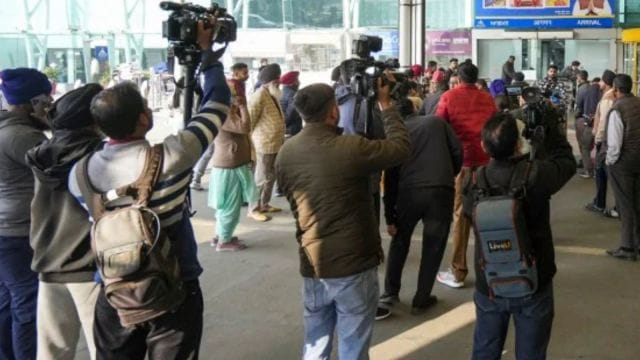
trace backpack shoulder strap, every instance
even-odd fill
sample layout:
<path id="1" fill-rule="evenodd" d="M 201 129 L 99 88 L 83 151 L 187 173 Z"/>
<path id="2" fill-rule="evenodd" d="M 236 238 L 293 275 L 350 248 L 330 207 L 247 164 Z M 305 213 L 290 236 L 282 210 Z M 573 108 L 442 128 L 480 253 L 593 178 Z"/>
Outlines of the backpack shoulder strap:
<path id="1" fill-rule="evenodd" d="M 87 207 L 91 216 L 95 221 L 102 217 L 105 211 L 105 203 L 103 195 L 97 191 L 95 189 L 91 184 L 88 174 L 88 169 L 89 161 L 92 155 L 93 154 L 88 154 L 77 162 L 75 174 L 78 186 Z"/>
<path id="2" fill-rule="evenodd" d="M 522 199 L 526 197 L 528 182 L 532 167 L 533 162 L 529 160 L 525 161 L 521 161 L 517 163 L 512 173 L 509 185 L 509 195 L 513 197 L 518 199 Z"/>
<path id="3" fill-rule="evenodd" d="M 136 200 L 135 204 L 142 206 L 147 206 L 153 192 L 153 188 L 157 182 L 162 168 L 164 149 L 162 144 L 157 144 L 147 150 L 143 169 L 138 179 L 134 182 L 128 185 L 126 185 L 115 190 L 117 196 L 120 197 L 130 196 Z"/>

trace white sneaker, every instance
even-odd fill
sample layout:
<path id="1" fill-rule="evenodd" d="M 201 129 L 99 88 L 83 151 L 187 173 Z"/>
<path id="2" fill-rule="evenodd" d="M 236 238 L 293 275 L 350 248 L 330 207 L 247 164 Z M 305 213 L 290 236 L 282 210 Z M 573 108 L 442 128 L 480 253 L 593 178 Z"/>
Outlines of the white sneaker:
<path id="1" fill-rule="evenodd" d="M 460 281 L 457 281 L 451 270 L 452 269 L 450 269 L 446 271 L 442 271 L 438 272 L 437 277 L 438 282 L 442 283 L 443 284 L 452 288 L 461 288 L 464 286 L 464 282 Z"/>

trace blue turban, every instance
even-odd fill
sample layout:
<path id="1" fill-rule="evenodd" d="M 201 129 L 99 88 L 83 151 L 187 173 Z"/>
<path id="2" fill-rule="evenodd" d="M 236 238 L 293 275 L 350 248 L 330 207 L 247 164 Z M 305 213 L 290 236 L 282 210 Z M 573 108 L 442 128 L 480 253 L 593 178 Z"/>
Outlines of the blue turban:
<path id="1" fill-rule="evenodd" d="M 17 68 L 15 69 L 8 69 L 0 72 L 0 89 L 3 93 L 7 101 L 11 105 L 15 105 L 28 103 L 34 97 L 44 94 L 48 95 L 51 93 L 52 87 L 46 75 L 37 70 L 29 68 Z"/>

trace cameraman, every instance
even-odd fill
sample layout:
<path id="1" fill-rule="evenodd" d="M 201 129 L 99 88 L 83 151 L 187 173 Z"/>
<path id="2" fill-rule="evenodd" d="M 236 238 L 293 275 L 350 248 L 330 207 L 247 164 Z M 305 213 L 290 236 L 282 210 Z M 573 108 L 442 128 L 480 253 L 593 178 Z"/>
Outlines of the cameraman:
<path id="1" fill-rule="evenodd" d="M 481 264 L 481 246 L 475 245 L 475 256 L 476 291 L 474 296 L 476 308 L 476 324 L 472 359 L 500 359 L 511 316 L 515 317 L 516 347 L 515 353 L 517 359 L 545 359 L 554 313 L 552 279 L 556 271 L 553 241 L 550 224 L 550 197 L 564 186 L 575 173 L 576 166 L 571 147 L 559 130 L 553 115 L 543 115 L 543 124 L 546 134 L 539 153 L 546 152 L 547 158 L 538 157 L 534 162 L 526 186 L 526 196 L 523 201 L 526 227 L 536 259 L 538 275 L 538 291 L 531 296 L 520 298 L 503 298 L 490 296 L 487 282 Z M 482 148 L 490 155 L 491 159 L 485 171 L 488 188 L 508 188 L 514 171 L 518 164 L 529 159 L 519 155 L 522 144 L 519 140 L 519 133 L 516 121 L 509 113 L 499 113 L 491 118 L 484 126 L 482 133 Z M 464 192 L 464 209 L 467 216 L 473 212 L 474 192 L 469 177 Z"/>
<path id="2" fill-rule="evenodd" d="M 173 359 L 189 359 L 198 358 L 203 322 L 203 300 L 198 278 L 202 272 L 197 256 L 197 247 L 185 200 L 192 168 L 216 136 L 229 111 L 230 92 L 225 79 L 222 65 L 218 60 L 222 53 L 212 51 L 214 26 L 207 29 L 199 21 L 197 33 L 197 44 L 201 50 L 202 58 L 200 69 L 204 76 L 203 105 L 185 129 L 165 139 L 162 144 L 164 155 L 158 180 L 151 195 L 153 201 L 149 204 L 159 217 L 162 229 L 168 236 L 178 260 L 185 294 L 183 302 L 174 310 L 134 327 L 123 327 L 116 309 L 108 302 L 103 288 L 98 296 L 95 313 L 94 336 L 98 359 Z M 127 82 L 101 92 L 92 100 L 91 113 L 99 127 L 110 139 L 103 149 L 93 154 L 88 161 L 87 180 L 96 190 L 103 193 L 133 183 L 141 174 L 145 161 L 145 157 L 151 146 L 145 137 L 153 125 L 152 113 L 136 88 Z M 79 201 L 83 202 L 75 165 L 69 178 L 69 190 Z M 131 197 L 117 199 L 117 206 L 130 206 L 132 201 Z M 217 20 L 211 16 L 210 21 L 215 26 Z"/>
<path id="3" fill-rule="evenodd" d="M 302 131 L 284 144 L 276 160 L 277 180 L 289 202 L 296 221 L 296 236 L 299 244 L 300 270 L 303 279 L 304 323 L 305 341 L 303 359 L 325 359 L 331 356 L 334 331 L 338 337 L 338 355 L 340 359 L 367 359 L 378 299 L 378 281 L 377 268 L 383 257 L 378 222 L 375 217 L 373 199 L 369 190 L 370 174 L 399 164 L 409 156 L 410 146 L 407 131 L 391 99 L 389 85 L 382 86 L 382 80 L 378 79 L 377 99 L 372 99 L 380 109 L 386 138 L 381 140 L 372 140 L 361 136 L 341 135 L 338 123 L 341 116 L 332 87 L 325 84 L 314 84 L 301 89 L 295 97 L 295 105 L 306 124 Z"/>

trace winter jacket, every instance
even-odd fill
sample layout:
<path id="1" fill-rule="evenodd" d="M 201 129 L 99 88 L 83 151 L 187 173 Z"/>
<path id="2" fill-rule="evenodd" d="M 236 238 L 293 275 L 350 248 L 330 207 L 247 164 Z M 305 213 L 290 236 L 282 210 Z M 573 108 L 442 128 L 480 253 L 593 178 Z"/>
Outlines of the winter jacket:
<path id="1" fill-rule="evenodd" d="M 20 116 L 12 112 L 2 112 L 0 116 L 0 237 L 28 237 L 30 229 L 30 206 L 34 193 L 34 175 L 26 162 L 25 156 L 27 151 L 46 139 L 45 135 L 38 127 L 35 119 Z"/>
<path id="2" fill-rule="evenodd" d="M 286 135 L 291 136 L 295 135 L 301 131 L 303 122 L 300 115 L 296 109 L 294 105 L 294 97 L 296 93 L 296 90 L 289 86 L 283 86 L 283 95 L 280 101 L 281 107 L 285 117 L 285 131 Z"/>
<path id="3" fill-rule="evenodd" d="M 74 164 L 84 156 L 94 152 L 102 142 L 100 137 L 95 131 L 84 128 L 79 130 L 58 130 L 54 132 L 53 137 L 28 152 L 27 159 L 35 177 L 35 193 L 31 208 L 31 231 L 30 240 L 34 253 L 32 264 L 32 269 L 40 274 L 40 280 L 46 282 L 80 282 L 91 281 L 95 272 L 94 257 L 91 250 L 90 239 L 91 224 L 86 211 L 68 190 L 68 176 Z"/>

